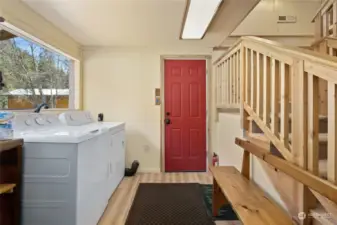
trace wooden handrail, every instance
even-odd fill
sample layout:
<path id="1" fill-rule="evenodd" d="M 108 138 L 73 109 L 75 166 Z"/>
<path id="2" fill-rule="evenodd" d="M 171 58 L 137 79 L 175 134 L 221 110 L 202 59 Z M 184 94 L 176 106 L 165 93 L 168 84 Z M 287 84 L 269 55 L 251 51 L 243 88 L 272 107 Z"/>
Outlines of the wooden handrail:
<path id="1" fill-rule="evenodd" d="M 217 64 L 218 62 L 228 55 L 230 55 L 230 54 L 232 51 L 234 49 L 241 44 L 242 40 L 242 38 L 241 38 L 237 40 L 232 46 L 227 49 L 227 51 L 222 54 L 221 54 L 219 58 L 213 62 L 213 65 Z"/>
<path id="2" fill-rule="evenodd" d="M 240 139 L 241 138 L 236 138 L 235 143 L 246 151 L 250 152 L 250 153 L 266 162 L 275 168 L 288 175 L 305 185 L 321 194 L 329 199 L 337 204 L 337 186 L 328 181 L 318 177 L 298 166 L 288 161 L 273 155 L 265 150 L 255 145 L 248 141 Z"/>
<path id="3" fill-rule="evenodd" d="M 259 74 L 256 76 L 262 76 L 263 71 L 262 65 L 266 63 L 263 57 L 274 59 L 279 62 L 290 66 L 294 68 L 293 64 L 301 62 L 303 65 L 304 72 L 313 74 L 320 79 L 326 80 L 337 85 L 337 58 L 330 55 L 301 48 L 284 45 L 284 44 L 256 37 L 247 36 L 241 38 L 214 62 L 214 69 L 217 88 L 216 93 L 216 107 L 219 109 L 240 109 L 240 101 L 244 98 L 242 90 L 243 74 L 248 73 Z M 246 92 L 247 98 L 255 98 L 249 93 L 255 91 L 260 92 L 262 83 L 257 84 L 260 86 L 252 86 L 254 89 L 250 90 L 251 82 L 249 78 L 245 84 L 249 86 Z M 328 37 L 328 41 L 332 40 L 335 41 L 334 39 Z"/>
<path id="4" fill-rule="evenodd" d="M 312 22 L 315 22 L 315 20 L 320 13 L 321 15 L 321 13 L 323 10 L 327 5 L 330 5 L 335 1 L 337 0 L 324 0 L 326 1 L 322 3 L 320 7 L 316 12 L 312 20 Z"/>
<path id="5" fill-rule="evenodd" d="M 230 53 L 231 53 L 231 50 L 238 46 L 238 45 L 243 43 L 243 45 L 250 42 L 261 44 L 265 46 L 268 46 L 272 48 L 276 51 L 286 54 L 290 57 L 297 58 L 297 59 L 306 60 L 322 64 L 331 68 L 335 69 L 337 66 L 337 58 L 333 57 L 309 50 L 297 47 L 290 46 L 277 42 L 257 37 L 249 36 L 244 36 L 246 37 L 241 37 L 235 44 L 228 49 L 228 51 L 223 54 L 212 64 L 216 64 L 224 58 Z M 336 76 L 336 80 L 337 82 L 337 78 Z"/>

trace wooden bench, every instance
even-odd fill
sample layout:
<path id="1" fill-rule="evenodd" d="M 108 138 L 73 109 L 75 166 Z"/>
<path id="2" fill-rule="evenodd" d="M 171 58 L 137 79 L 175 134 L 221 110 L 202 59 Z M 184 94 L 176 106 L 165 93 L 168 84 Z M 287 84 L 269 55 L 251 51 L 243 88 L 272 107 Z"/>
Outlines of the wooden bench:
<path id="1" fill-rule="evenodd" d="M 210 170 L 213 176 L 213 214 L 217 215 L 219 209 L 223 204 L 230 203 L 239 218 L 244 225 L 292 225 L 293 223 L 289 215 L 279 206 L 270 199 L 258 186 L 248 179 L 249 175 L 249 157 L 245 153 L 242 174 L 236 168 L 231 166 L 221 167 L 211 167 Z"/>

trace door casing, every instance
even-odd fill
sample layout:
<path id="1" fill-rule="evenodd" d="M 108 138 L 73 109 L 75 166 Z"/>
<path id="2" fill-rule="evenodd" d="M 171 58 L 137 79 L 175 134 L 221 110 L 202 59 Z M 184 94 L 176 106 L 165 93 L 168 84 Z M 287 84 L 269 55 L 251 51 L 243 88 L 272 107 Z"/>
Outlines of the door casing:
<path id="1" fill-rule="evenodd" d="M 166 172 L 165 169 L 165 126 L 164 122 L 165 114 L 165 75 L 165 71 L 164 64 L 165 60 L 198 60 L 202 59 L 206 61 L 206 153 L 207 151 L 206 158 L 206 167 L 207 171 L 212 159 L 212 154 L 210 146 L 210 131 L 209 127 L 211 112 L 210 108 L 211 96 L 210 92 L 211 88 L 211 59 L 211 55 L 162 55 L 160 60 L 161 76 L 160 80 L 161 80 L 160 92 L 161 98 L 160 111 L 161 117 L 160 115 L 161 122 L 160 120 L 161 129 L 160 127 L 161 133 L 161 148 L 160 152 L 161 158 L 160 157 L 161 172 Z"/>

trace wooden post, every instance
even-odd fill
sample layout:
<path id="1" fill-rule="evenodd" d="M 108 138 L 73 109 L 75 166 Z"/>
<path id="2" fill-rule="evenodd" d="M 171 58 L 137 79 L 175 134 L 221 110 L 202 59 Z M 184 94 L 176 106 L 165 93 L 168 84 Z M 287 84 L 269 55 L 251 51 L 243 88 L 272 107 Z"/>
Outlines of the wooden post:
<path id="1" fill-rule="evenodd" d="M 241 52 L 243 51 L 239 50 L 237 53 L 237 56 L 236 60 L 237 58 L 236 68 L 237 80 L 236 84 L 237 88 L 236 86 L 237 94 L 237 101 L 236 101 L 239 106 L 240 104 L 240 98 L 242 98 L 241 95 L 241 89 L 240 91 L 241 83 L 240 68 L 241 56 Z"/>
<path id="2" fill-rule="evenodd" d="M 252 50 L 251 51 L 251 72 L 250 76 L 251 80 L 251 101 L 250 106 L 254 111 L 256 110 L 256 106 L 257 92 L 256 87 L 257 63 L 257 52 Z"/>
<path id="3" fill-rule="evenodd" d="M 227 203 L 228 203 L 228 201 L 225 197 L 220 188 L 218 185 L 217 181 L 213 178 L 213 184 L 212 201 L 212 208 L 213 216 L 217 216 L 219 211 L 220 207 Z"/>
<path id="4" fill-rule="evenodd" d="M 294 60 L 291 70 L 291 74 L 292 84 L 291 88 L 292 100 L 292 154 L 294 158 L 294 163 L 307 170 L 307 148 L 308 128 L 307 124 L 308 112 L 308 86 L 307 75 L 304 71 L 304 64 L 303 60 Z M 309 189 L 302 184 L 294 185 L 295 190 L 294 191 L 294 201 L 298 203 L 298 212 L 303 212 L 308 214 L 311 209 L 316 207 L 316 200 Z M 304 225 L 309 224 L 310 218 L 307 217 L 305 220 L 301 221 Z"/>
<path id="5" fill-rule="evenodd" d="M 271 113 L 270 104 L 271 97 L 270 74 L 271 76 L 270 64 L 271 62 L 269 57 L 265 56 L 264 55 L 263 62 L 264 60 L 263 75 L 263 90 L 264 88 L 263 94 L 264 96 L 263 101 L 264 105 L 263 110 L 263 120 L 266 125 L 269 125 L 270 123 L 270 111 Z"/>
<path id="6" fill-rule="evenodd" d="M 319 100 L 318 95 L 319 91 L 318 86 L 319 85 L 318 81 L 318 77 L 308 73 L 308 129 L 309 133 L 308 136 L 308 170 L 314 174 L 318 176 L 319 174 L 319 156 L 318 152 L 319 146 L 319 137 L 318 139 L 319 131 L 319 112 L 318 114 L 319 106 L 318 108 Z"/>
<path id="7" fill-rule="evenodd" d="M 222 64 L 222 73 L 221 71 L 222 79 L 222 93 L 221 91 L 222 104 L 225 106 L 227 106 L 226 97 L 226 90 L 227 74 L 227 61 L 224 61 Z"/>
<path id="8" fill-rule="evenodd" d="M 233 54 L 230 58 L 230 64 L 229 75 L 230 79 L 229 86 L 229 94 L 230 92 L 229 99 L 229 103 L 232 107 L 233 103 L 234 92 L 233 89 L 234 91 L 233 85 L 234 81 L 233 77 L 234 79 L 234 69 L 233 67 L 234 63 L 234 59 Z"/>
<path id="9" fill-rule="evenodd" d="M 327 81 L 322 79 L 319 79 L 319 100 L 319 114 L 323 115 L 327 115 Z M 327 41 L 328 40 L 324 40 L 320 45 L 320 52 L 324 54 L 325 55 L 330 53 L 328 48 Z"/>
<path id="10" fill-rule="evenodd" d="M 250 179 L 250 155 L 249 151 L 247 151 L 245 150 L 243 154 L 242 168 L 241 173 L 242 175 L 248 179 Z"/>
<path id="11" fill-rule="evenodd" d="M 289 75 L 290 77 L 289 71 L 289 67 L 285 63 L 281 63 L 281 107 L 280 114 L 281 120 L 280 138 L 283 142 L 286 148 L 289 148 L 289 97 Z"/>
<path id="12" fill-rule="evenodd" d="M 240 120 L 241 128 L 244 129 L 244 124 L 247 119 L 246 117 L 245 119 L 244 108 L 244 103 L 246 99 L 246 58 L 246 48 L 241 43 L 240 54 L 240 71 L 239 75 L 240 79 L 240 100 L 239 98 L 240 106 L 240 114 L 241 122 Z"/>
<path id="13" fill-rule="evenodd" d="M 322 16 L 322 24 L 323 28 L 322 30 L 323 32 L 322 37 L 328 36 L 328 28 L 327 13 L 325 12 Z"/>
<path id="14" fill-rule="evenodd" d="M 337 4 L 336 0 L 333 4 L 332 12 L 333 14 L 333 36 L 336 37 L 337 35 Z"/>
<path id="15" fill-rule="evenodd" d="M 236 53 L 234 53 L 232 57 L 233 61 L 232 66 L 232 73 L 233 71 L 232 78 L 233 82 L 232 83 L 232 104 L 235 108 L 236 103 L 237 93 L 236 87 L 237 79 L 237 73 L 236 68 L 237 60 Z"/>
<path id="16" fill-rule="evenodd" d="M 273 59 L 272 60 L 272 71 L 271 82 L 272 100 L 272 104 L 271 108 L 272 114 L 271 129 L 274 135 L 278 136 L 279 128 L 279 105 L 280 107 L 279 98 L 280 93 L 279 90 L 279 71 L 280 73 L 279 67 L 279 63 L 277 60 Z"/>
<path id="17" fill-rule="evenodd" d="M 227 65 L 226 72 L 227 74 L 226 78 L 227 76 L 226 85 L 226 102 L 229 106 L 230 104 L 230 97 L 231 93 L 230 91 L 231 75 L 231 61 L 230 56 L 227 60 Z"/>
<path id="18" fill-rule="evenodd" d="M 263 73 L 264 67 L 263 63 L 264 63 L 263 59 L 263 55 L 259 53 L 257 53 L 257 88 L 256 86 L 257 92 L 257 96 L 256 101 L 257 107 L 256 111 L 259 117 L 262 118 L 263 116 L 263 93 L 264 89 L 263 88 Z"/>
<path id="19" fill-rule="evenodd" d="M 337 95 L 336 97 L 337 92 L 336 85 L 333 83 L 329 82 L 328 85 L 328 122 L 329 120 L 328 127 L 328 180 L 336 184 L 337 184 L 337 142 L 336 144 L 337 138 L 337 109 L 336 111 L 337 103 Z"/>
<path id="20" fill-rule="evenodd" d="M 252 92 L 251 85 L 251 65 L 251 57 L 252 53 L 250 49 L 246 48 L 245 61 L 245 70 L 246 68 L 245 77 L 245 96 L 245 104 L 246 102 L 249 106 L 251 102 L 251 90 Z"/>

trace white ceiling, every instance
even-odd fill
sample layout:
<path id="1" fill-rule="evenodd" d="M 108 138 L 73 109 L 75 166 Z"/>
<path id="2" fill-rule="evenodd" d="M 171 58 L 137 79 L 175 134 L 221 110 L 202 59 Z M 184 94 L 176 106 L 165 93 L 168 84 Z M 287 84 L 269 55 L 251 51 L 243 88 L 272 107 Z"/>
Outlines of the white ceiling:
<path id="1" fill-rule="evenodd" d="M 144 47 L 161 46 L 175 46 L 212 47 L 217 45 L 228 36 L 256 4 L 260 0 L 224 0 L 224 3 L 212 25 L 203 40 L 179 40 L 182 22 L 186 5 L 186 0 L 22 0 L 33 9 L 73 38 L 81 44 L 87 46 L 140 46 Z"/>

